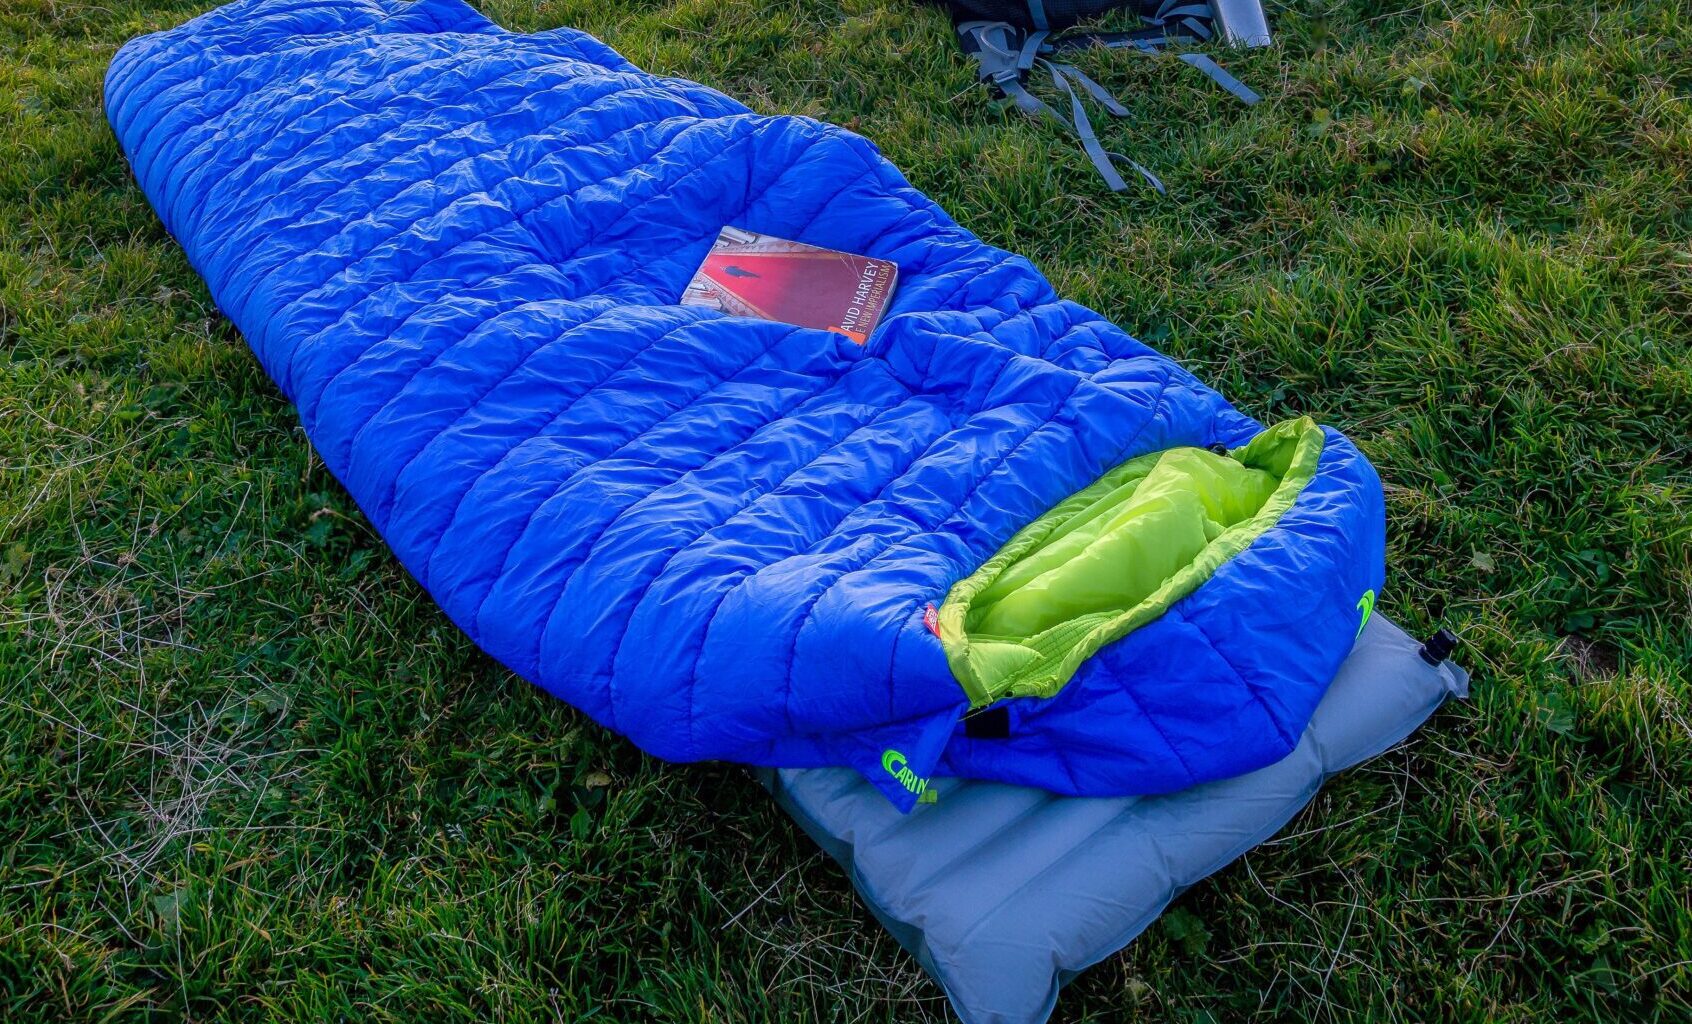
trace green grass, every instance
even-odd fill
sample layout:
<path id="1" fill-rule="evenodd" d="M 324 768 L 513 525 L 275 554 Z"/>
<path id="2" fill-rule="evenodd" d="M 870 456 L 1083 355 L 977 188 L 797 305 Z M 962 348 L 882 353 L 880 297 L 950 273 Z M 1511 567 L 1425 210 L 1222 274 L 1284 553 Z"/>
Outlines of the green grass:
<path id="1" fill-rule="evenodd" d="M 1392 571 L 1381 608 L 1420 632 L 1442 623 L 1460 630 L 1477 689 L 1402 748 L 1338 780 L 1280 837 L 1186 895 L 1156 928 L 1066 992 L 1062 1021 L 1685 1021 L 1692 1012 L 1692 338 L 1692 15 L 1682 3 L 1315 3 L 1274 8 L 1283 46 L 1227 61 L 1268 100 L 1248 111 L 1175 62 L 1099 54 L 1082 62 L 1136 110 L 1105 135 L 1166 178 L 1172 195 L 1111 197 L 1056 131 L 988 104 L 935 11 L 905 1 L 497 0 L 490 12 L 511 27 L 584 26 L 650 69 L 712 83 L 767 111 L 801 112 L 856 127 L 972 230 L 1032 257 L 1062 289 L 1175 355 L 1264 420 L 1306 412 L 1356 437 L 1388 481 Z M 937 992 L 856 905 L 842 878 L 735 768 L 660 764 L 500 670 L 459 635 L 395 563 L 306 445 L 296 422 L 132 184 L 100 110 L 100 75 L 122 39 L 181 22 L 202 3 L 0 1 L 0 1020 L 867 1021 L 943 1020 Z"/>

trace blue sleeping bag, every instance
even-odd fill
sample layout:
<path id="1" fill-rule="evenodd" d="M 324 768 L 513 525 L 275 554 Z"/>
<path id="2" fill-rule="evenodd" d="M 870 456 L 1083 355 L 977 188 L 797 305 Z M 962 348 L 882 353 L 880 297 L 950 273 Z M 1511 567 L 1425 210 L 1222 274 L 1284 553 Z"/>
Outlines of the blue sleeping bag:
<path id="1" fill-rule="evenodd" d="M 463 630 L 503 664 L 665 759 L 722 759 L 778 767 L 852 766 L 907 810 L 940 774 L 1099 796 L 1166 791 L 1259 768 L 1289 753 L 1369 615 L 1384 572 L 1383 505 L 1378 477 L 1347 438 L 1301 419 L 1266 428 L 1094 312 L 1060 299 L 1028 261 L 982 243 L 909 185 L 862 137 L 801 117 L 765 117 L 699 84 L 648 75 L 579 31 L 509 34 L 457 0 L 238 0 L 175 29 L 132 40 L 114 57 L 106 82 L 107 115 L 147 197 L 299 415 L 312 442 L 401 560 Z M 896 261 L 901 281 L 887 318 L 867 342 L 676 303 L 713 240 L 726 225 Z"/>

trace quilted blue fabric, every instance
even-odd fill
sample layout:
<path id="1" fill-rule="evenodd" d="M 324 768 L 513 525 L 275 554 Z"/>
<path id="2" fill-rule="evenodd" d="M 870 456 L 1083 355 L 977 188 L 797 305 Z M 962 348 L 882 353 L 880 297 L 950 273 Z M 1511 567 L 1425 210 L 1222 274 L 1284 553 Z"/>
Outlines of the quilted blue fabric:
<path id="1" fill-rule="evenodd" d="M 854 765 L 904 807 L 915 797 L 882 768 L 890 748 L 918 775 L 974 776 L 1087 796 L 1162 791 L 1257 768 L 1289 752 L 1360 628 L 1359 596 L 1382 585 L 1383 503 L 1375 472 L 1348 440 L 1330 430 L 1317 475 L 1282 521 L 1161 618 L 1098 653 L 1055 698 L 1012 700 L 1010 739 L 970 739 L 958 722 L 969 703 L 922 616 L 1021 527 L 1126 458 L 1178 445 L 1241 444 L 1262 428 L 1170 361 L 1084 307 L 1061 300 L 1028 261 L 982 243 L 909 185 L 862 137 L 806 118 L 760 116 L 708 87 L 642 73 L 597 40 L 572 30 L 509 34 L 457 0 L 238 0 L 175 29 L 132 40 L 114 57 L 106 82 L 107 114 L 146 196 L 299 415 L 312 442 L 404 564 L 462 629 L 498 660 L 659 756 L 793 767 Z M 837 335 L 676 305 L 685 284 L 724 225 L 892 259 L 902 275 L 889 317 L 862 348 Z"/>

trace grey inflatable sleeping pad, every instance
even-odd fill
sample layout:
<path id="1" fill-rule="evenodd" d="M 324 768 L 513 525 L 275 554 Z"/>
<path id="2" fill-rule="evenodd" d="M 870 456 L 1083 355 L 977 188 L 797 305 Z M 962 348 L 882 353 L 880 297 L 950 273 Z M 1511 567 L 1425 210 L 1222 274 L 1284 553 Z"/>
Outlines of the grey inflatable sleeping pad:
<path id="1" fill-rule="evenodd" d="M 1039 790 L 967 780 L 935 779 L 938 800 L 904 815 L 851 769 L 763 770 L 759 776 L 785 810 L 844 868 L 869 909 L 937 982 L 965 1024 L 1040 1024 L 1050 1016 L 1062 984 L 1126 946 L 1181 892 L 1273 835 L 1311 800 L 1326 777 L 1396 746 L 1451 696 L 1467 696 L 1468 673 L 1449 661 L 1433 667 L 1421 658 L 1418 642 L 1378 614 L 1367 625 L 1291 755 L 1255 772 L 1169 794 L 1106 799 L 1059 797 Z"/>

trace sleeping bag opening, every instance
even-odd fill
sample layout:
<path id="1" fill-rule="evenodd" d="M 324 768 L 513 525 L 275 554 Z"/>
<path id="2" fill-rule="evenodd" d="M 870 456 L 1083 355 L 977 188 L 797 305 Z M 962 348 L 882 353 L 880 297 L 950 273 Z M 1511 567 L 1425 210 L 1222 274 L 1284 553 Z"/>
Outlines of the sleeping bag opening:
<path id="1" fill-rule="evenodd" d="M 1059 691 L 1092 653 L 1156 618 L 1207 581 L 1220 567 L 1276 524 L 1313 477 L 1325 442 L 1322 429 L 1306 416 L 1274 425 L 1228 455 L 1190 446 L 1149 453 L 1119 465 L 1018 532 L 995 556 L 950 590 L 939 612 L 938 630 L 952 671 L 976 707 L 1009 697 L 1050 697 Z"/>

